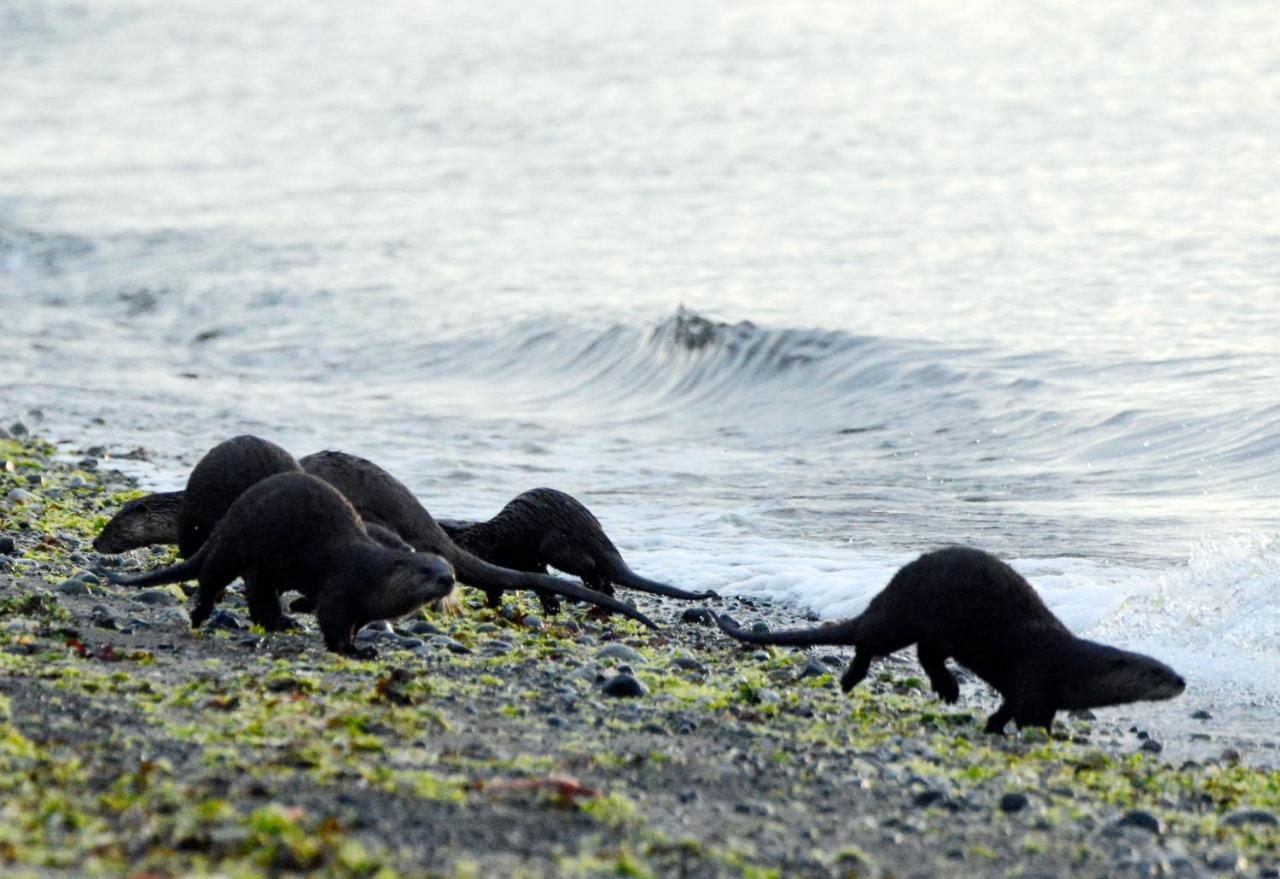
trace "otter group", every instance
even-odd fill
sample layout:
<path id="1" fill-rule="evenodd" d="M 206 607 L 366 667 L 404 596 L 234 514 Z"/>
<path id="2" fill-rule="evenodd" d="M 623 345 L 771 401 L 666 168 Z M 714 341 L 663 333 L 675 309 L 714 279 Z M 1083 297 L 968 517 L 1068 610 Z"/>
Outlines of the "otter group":
<path id="1" fill-rule="evenodd" d="M 548 613 L 557 611 L 559 597 L 585 602 L 658 628 L 647 616 L 613 596 L 615 586 L 686 600 L 714 598 L 714 592 L 690 592 L 633 573 L 590 510 L 568 494 L 542 487 L 520 494 L 486 522 L 437 521 L 405 485 L 372 461 L 338 451 L 323 451 L 298 459 L 274 443 L 246 434 L 212 448 L 194 468 L 183 491 L 152 494 L 127 503 L 104 527 L 93 543 L 99 553 L 117 553 L 148 545 L 176 544 L 183 562 L 129 578 L 107 571 L 113 583 L 138 586 L 198 580 L 192 627 L 202 625 L 227 586 L 241 576 L 251 620 L 271 632 L 295 625 L 281 610 L 280 594 L 293 590 L 303 595 L 289 609 L 314 612 L 328 650 L 365 657 L 372 649 L 356 647 L 354 632 L 370 621 L 398 617 L 449 599 L 457 583 L 481 589 L 494 607 L 508 590 L 533 590 Z M 1050 727 L 1056 712 L 1175 697 L 1186 687 L 1183 678 L 1154 658 L 1078 638 L 1045 606 L 1029 583 L 1005 563 L 976 548 L 950 547 L 925 554 L 904 566 L 856 619 L 809 629 L 756 634 L 721 616 L 715 618 L 725 634 L 746 643 L 803 646 L 822 644 L 854 646 L 855 655 L 840 684 L 846 693 L 867 675 L 871 661 L 912 645 L 934 691 L 947 703 L 959 699 L 959 685 L 945 663 L 951 658 L 995 689 L 1004 700 L 987 721 L 986 731 L 1000 734 L 1007 725 Z M 549 567 L 581 578 L 582 585 L 548 574 Z"/>

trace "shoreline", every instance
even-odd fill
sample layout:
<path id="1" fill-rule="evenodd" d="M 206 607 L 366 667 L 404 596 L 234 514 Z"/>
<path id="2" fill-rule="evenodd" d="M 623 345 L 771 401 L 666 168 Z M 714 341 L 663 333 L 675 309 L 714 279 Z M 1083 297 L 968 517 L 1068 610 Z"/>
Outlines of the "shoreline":
<path id="1" fill-rule="evenodd" d="M 508 599 L 501 614 L 482 608 L 479 594 L 465 589 L 462 615 L 420 614 L 376 638 L 381 657 L 357 662 L 326 654 L 310 618 L 303 633 L 264 636 L 245 629 L 188 630 L 181 590 L 113 587 L 83 573 L 101 562 L 86 542 L 136 483 L 102 462 L 69 464 L 48 443 L 1 439 L 0 536 L 14 537 L 16 554 L 0 556 L 0 780 L 8 803 L 0 831 L 0 863 L 10 875 L 254 875 L 263 871 L 344 876 L 920 876 L 1280 874 L 1280 771 L 1248 765 L 1260 754 L 1223 753 L 1220 720 L 1173 722 L 1199 707 L 1185 697 L 1154 710 L 1146 702 L 1105 711 L 1096 719 L 1061 718 L 1052 737 L 1033 731 L 996 738 L 981 733 L 981 717 L 995 705 L 989 692 L 968 682 L 957 707 L 933 699 L 913 659 L 884 661 L 847 697 L 835 683 L 848 652 L 741 648 L 711 628 L 681 621 L 685 605 L 641 595 L 636 604 L 664 627 L 658 633 L 574 609 L 543 619 L 532 599 Z M 729 597 L 717 605 L 742 620 L 788 626 L 801 618 L 773 605 Z M 648 691 L 637 698 L 610 698 L 602 685 L 628 672 Z M 242 598 L 231 592 L 221 604 L 227 625 L 246 621 Z M 126 554 L 130 567 L 170 556 L 167 550 Z M 1193 724 L 1209 724 L 1210 742 L 1192 741 Z M 1140 750 L 1148 728 L 1164 750 Z"/>

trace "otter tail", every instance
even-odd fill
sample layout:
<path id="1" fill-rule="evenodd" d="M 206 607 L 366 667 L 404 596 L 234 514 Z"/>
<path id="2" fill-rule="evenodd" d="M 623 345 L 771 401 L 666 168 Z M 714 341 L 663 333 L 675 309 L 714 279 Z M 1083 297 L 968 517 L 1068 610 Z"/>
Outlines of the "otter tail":
<path id="1" fill-rule="evenodd" d="M 623 587 L 683 600 L 703 600 L 719 597 L 716 592 L 709 590 L 702 592 L 692 592 L 645 578 L 635 573 L 623 563 L 619 563 L 616 570 L 611 578 L 615 583 Z"/>
<path id="2" fill-rule="evenodd" d="M 144 587 L 178 583 L 198 578 L 206 554 L 203 548 L 190 558 L 172 566 L 158 569 L 134 576 L 125 576 L 116 572 L 103 569 L 98 572 L 115 585 Z"/>
<path id="3" fill-rule="evenodd" d="M 730 624 L 723 615 L 715 616 L 718 625 L 724 632 L 737 640 L 754 644 L 785 645 L 789 646 L 834 645 L 851 645 L 855 643 L 861 617 L 845 621 L 809 629 L 795 629 L 764 633 L 758 633 Z"/>
<path id="4" fill-rule="evenodd" d="M 544 590 L 573 600 L 582 601 L 619 613 L 654 629 L 659 628 L 648 617 L 634 608 L 612 597 L 572 582 L 547 575 L 515 571 L 490 564 L 463 550 L 455 554 L 453 561 L 458 582 L 478 588 L 496 587 L 506 590 Z"/>

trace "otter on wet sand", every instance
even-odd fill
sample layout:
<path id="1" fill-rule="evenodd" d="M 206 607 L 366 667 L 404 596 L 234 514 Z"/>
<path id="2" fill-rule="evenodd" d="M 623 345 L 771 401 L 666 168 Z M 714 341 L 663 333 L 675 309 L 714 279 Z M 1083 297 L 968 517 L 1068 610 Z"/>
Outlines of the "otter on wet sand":
<path id="1" fill-rule="evenodd" d="M 268 630 L 281 630 L 293 624 L 280 610 L 279 592 L 293 589 L 312 599 L 327 649 L 353 655 L 372 655 L 368 649 L 356 650 L 353 633 L 371 620 L 396 618 L 449 595 L 455 586 L 452 570 L 446 561 L 435 555 L 385 548 L 370 537 L 353 507 L 334 487 L 304 473 L 282 473 L 257 482 L 232 503 L 201 549 L 183 563 L 131 578 L 112 576 L 113 581 L 126 585 L 149 586 L 198 578 L 197 602 L 191 613 L 192 628 L 198 628 L 208 617 L 230 581 L 251 572 L 257 575 L 246 578 L 246 595 L 252 620 Z"/>
<path id="2" fill-rule="evenodd" d="M 452 563 L 459 582 L 488 592 L 530 588 L 538 594 L 548 612 L 555 610 L 554 595 L 587 602 L 630 617 L 652 628 L 657 628 L 644 614 L 610 596 L 565 580 L 541 574 L 512 570 L 489 563 L 454 543 L 408 488 L 379 466 L 363 458 L 332 450 L 306 456 L 299 462 L 305 471 L 326 481 L 348 498 L 364 520 L 384 527 L 398 534 L 418 551 L 438 554 Z"/>
<path id="3" fill-rule="evenodd" d="M 953 703 L 959 696 L 958 682 L 945 665 L 950 657 L 1000 692 L 1003 702 L 986 723 L 986 732 L 1001 733 L 1011 718 L 1017 725 L 1050 727 L 1057 710 L 1077 710 L 1131 702 L 1169 699 L 1183 692 L 1186 682 L 1169 667 L 1150 657 L 1075 637 L 1046 606 L 1028 582 L 1008 565 L 981 550 L 953 546 L 923 555 L 901 568 L 858 618 L 807 630 L 791 630 L 762 634 L 745 631 L 718 617 L 720 628 L 736 639 L 750 643 L 804 646 L 823 644 L 855 646 L 855 656 L 840 682 L 846 693 L 866 676 L 872 660 L 915 644 L 919 661 L 942 700 Z"/>
<path id="4" fill-rule="evenodd" d="M 443 530 L 461 547 L 482 559 L 505 568 L 546 574 L 549 566 L 578 577 L 590 588 L 613 595 L 613 584 L 678 599 L 699 600 L 716 597 L 716 592 L 691 592 L 640 577 L 628 567 L 594 515 L 572 496 L 553 488 L 536 488 L 520 494 L 488 521 L 475 523 L 439 522 Z M 490 606 L 497 606 L 501 600 L 501 589 L 487 590 Z"/>

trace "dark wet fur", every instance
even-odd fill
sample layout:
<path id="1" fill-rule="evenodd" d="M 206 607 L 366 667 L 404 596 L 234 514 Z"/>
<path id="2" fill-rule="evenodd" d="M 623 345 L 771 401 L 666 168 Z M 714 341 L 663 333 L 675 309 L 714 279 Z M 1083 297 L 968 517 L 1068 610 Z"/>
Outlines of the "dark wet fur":
<path id="1" fill-rule="evenodd" d="M 279 594 L 294 589 L 312 600 L 326 646 L 335 652 L 356 654 L 353 632 L 372 620 L 399 617 L 452 592 L 454 580 L 449 564 L 438 556 L 401 549 L 388 549 L 371 538 L 351 504 L 332 486 L 303 472 L 273 475 L 251 486 L 230 507 L 196 555 L 177 565 L 129 579 L 115 578 L 118 583 L 141 586 L 199 579 L 199 592 L 191 615 L 192 627 L 201 626 L 228 585 L 238 576 L 244 577 L 251 620 L 271 631 L 290 627 L 293 622 L 280 611 Z"/>
<path id="2" fill-rule="evenodd" d="M 951 547 L 929 553 L 903 567 L 871 601 L 866 611 L 856 619 L 812 629 L 755 634 L 718 619 L 719 626 L 734 638 L 748 643 L 805 646 L 817 644 L 854 645 L 856 655 L 840 682 L 846 693 L 866 676 L 871 660 L 913 645 L 935 692 L 946 702 L 957 701 L 960 687 L 945 663 L 950 657 L 1000 692 L 1003 702 L 986 724 L 987 732 L 1001 732 L 1011 718 L 1019 726 L 1051 726 L 1055 712 L 1174 697 L 1183 691 L 1185 683 L 1171 668 L 1150 657 L 1081 639 L 1072 634 L 1044 604 L 1027 581 L 1006 564 L 978 549 Z"/>
<path id="3" fill-rule="evenodd" d="M 178 540 L 178 522 L 184 498 L 184 491 L 149 494 L 128 502 L 109 520 L 92 543 L 96 552 L 107 554 L 119 553 L 141 547 L 160 544 L 176 544 Z"/>
<path id="4" fill-rule="evenodd" d="M 178 544 L 180 557 L 189 558 L 199 550 L 227 510 L 249 487 L 274 474 L 299 471 L 299 465 L 292 455 L 278 445 L 252 435 L 241 435 L 218 444 L 207 452 L 191 472 L 184 493 L 178 520 Z"/>
<path id="5" fill-rule="evenodd" d="M 623 614 L 656 629 L 652 622 L 637 610 L 603 593 L 543 574 L 514 570 L 485 561 L 458 545 L 450 538 L 408 488 L 380 467 L 365 459 L 337 451 L 322 451 L 305 457 L 299 461 L 305 470 L 334 486 L 347 497 L 364 520 L 395 532 L 420 552 L 437 553 L 453 565 L 459 582 L 490 593 L 527 588 L 538 594 L 548 612 L 554 612 L 556 595 L 587 602 Z"/>
<path id="6" fill-rule="evenodd" d="M 546 574 L 549 566 L 580 578 L 587 587 L 612 595 L 616 585 L 685 600 L 699 600 L 716 597 L 714 592 L 691 592 L 641 577 L 629 568 L 595 516 L 581 503 L 566 493 L 550 488 L 536 488 L 518 495 L 490 520 L 477 523 L 439 523 L 457 544 L 482 559 L 505 568 Z M 500 603 L 501 589 L 488 592 L 490 604 Z"/>

